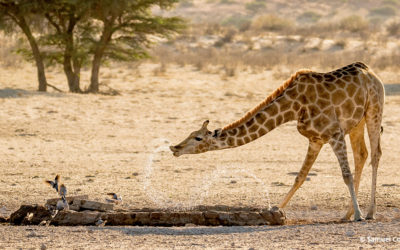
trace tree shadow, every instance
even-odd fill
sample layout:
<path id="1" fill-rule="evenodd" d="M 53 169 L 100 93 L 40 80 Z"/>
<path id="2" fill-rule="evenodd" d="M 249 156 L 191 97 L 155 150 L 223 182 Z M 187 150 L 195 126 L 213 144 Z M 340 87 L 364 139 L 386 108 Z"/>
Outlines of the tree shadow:
<path id="1" fill-rule="evenodd" d="M 27 90 L 10 88 L 2 88 L 4 89 L 0 89 L 0 99 L 11 98 L 23 98 L 35 96 L 41 96 L 60 97 L 65 97 L 65 93 L 61 93 L 43 92 Z"/>

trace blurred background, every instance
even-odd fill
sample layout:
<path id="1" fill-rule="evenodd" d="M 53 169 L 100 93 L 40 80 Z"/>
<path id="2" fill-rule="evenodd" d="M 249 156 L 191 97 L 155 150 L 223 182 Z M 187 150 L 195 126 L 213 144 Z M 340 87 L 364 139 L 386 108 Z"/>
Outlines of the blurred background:
<path id="1" fill-rule="evenodd" d="M 150 61 L 160 65 L 154 69 L 154 75 L 161 75 L 167 71 L 169 66 L 173 64 L 180 66 L 191 65 L 197 70 L 206 73 L 221 74 L 225 77 L 233 77 L 243 71 L 257 73 L 267 70 L 273 70 L 273 77 L 279 80 L 288 78 L 298 68 L 310 68 L 318 70 L 327 70 L 336 68 L 355 61 L 363 61 L 373 68 L 383 79 L 385 83 L 399 83 L 399 75 L 389 73 L 397 70 L 400 66 L 400 35 L 399 0 L 341 0 L 337 1 L 319 0 L 300 0 L 294 1 L 272 0 L 268 1 L 256 0 L 180 0 L 173 9 L 163 10 L 153 9 L 156 14 L 184 17 L 188 25 L 179 35 L 169 39 L 160 39 L 152 46 L 150 54 L 153 58 L 135 62 L 130 68 L 138 68 L 141 63 Z M 23 62 L 22 57 L 13 53 L 27 44 L 18 34 L 0 37 L 0 64 L 4 67 L 18 67 Z"/>
<path id="2" fill-rule="evenodd" d="M 363 1 L 359 0 L 342 0 L 338 1 L 318 0 L 304 0 L 292 1 L 272 0 L 268 1 L 256 0 L 245 1 L 225 0 L 214 0 L 199 1 L 185 0 L 180 3 L 174 13 L 190 20 L 190 28 L 172 43 L 163 43 L 153 50 L 153 54 L 164 67 L 172 62 L 180 65 L 191 64 L 205 72 L 218 72 L 222 69 L 228 77 L 233 76 L 242 70 L 253 71 L 273 70 L 273 76 L 278 79 L 285 79 L 298 68 L 314 68 L 320 70 L 329 70 L 356 61 L 363 61 L 368 64 L 384 78 L 385 83 L 399 82 L 398 76 L 384 73 L 386 71 L 398 71 L 400 64 L 400 24 L 399 13 L 400 1 L 396 0 Z"/>

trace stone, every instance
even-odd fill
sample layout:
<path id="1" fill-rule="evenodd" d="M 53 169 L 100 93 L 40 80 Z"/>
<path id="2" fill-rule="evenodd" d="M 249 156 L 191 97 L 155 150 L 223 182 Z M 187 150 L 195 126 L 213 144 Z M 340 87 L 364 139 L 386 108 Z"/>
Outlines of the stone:
<path id="1" fill-rule="evenodd" d="M 83 199 L 74 198 L 72 205 L 75 209 L 77 207 L 81 208 L 78 210 L 88 210 L 101 211 L 103 212 L 113 210 L 114 204 L 109 203 L 105 203 L 94 201 Z"/>
<path id="2" fill-rule="evenodd" d="M 234 226 L 257 225 L 283 225 L 286 221 L 286 217 L 284 211 L 276 207 L 262 210 L 250 209 L 239 210 L 241 208 L 228 209 L 223 208 L 225 211 L 212 210 L 202 211 L 175 211 L 148 209 L 146 211 L 140 210 L 135 210 L 127 211 L 121 209 L 117 211 L 98 211 L 86 210 L 78 212 L 71 210 L 62 210 L 57 212 L 52 219 L 51 213 L 44 207 L 36 205 L 23 205 L 20 209 L 12 214 L 10 218 L 10 223 L 21 225 L 39 225 L 39 223 L 62 226 L 80 226 L 102 224 L 100 225 L 123 226 L 180 226 L 191 225 L 214 226 Z M 85 204 L 92 209 L 109 209 L 110 204 L 76 199 L 74 201 L 76 207 L 83 209 L 81 205 L 85 206 Z M 102 207 L 104 204 L 109 207 Z"/>
<path id="3" fill-rule="evenodd" d="M 20 225 L 39 225 L 42 221 L 51 219 L 51 213 L 44 206 L 36 205 L 21 205 L 21 207 L 16 211 L 10 215 L 9 221 L 11 224 Z"/>
<path id="4" fill-rule="evenodd" d="M 150 212 L 137 212 L 136 214 L 136 218 L 135 225 L 144 226 L 149 225 L 150 223 Z"/>
<path id="5" fill-rule="evenodd" d="M 190 224 L 192 223 L 196 225 L 205 225 L 205 223 L 206 221 L 204 216 L 202 212 L 194 211 L 192 213 L 191 211 L 191 216 L 192 222 Z"/>
<path id="6" fill-rule="evenodd" d="M 205 211 L 203 213 L 205 220 L 205 225 L 216 226 L 220 225 L 219 214 L 217 211 Z"/>
<path id="7" fill-rule="evenodd" d="M 117 226 L 117 225 L 121 226 L 126 225 L 135 225 L 137 220 L 136 215 L 136 213 L 122 212 L 113 213 L 115 212 L 111 213 L 108 213 L 104 215 L 101 216 L 102 220 L 106 220 L 107 221 L 107 225 Z"/>
<path id="8" fill-rule="evenodd" d="M 286 222 L 286 215 L 284 211 L 277 207 L 273 207 L 270 209 L 262 210 L 260 214 L 265 220 L 269 222 L 268 225 L 284 225 Z"/>
<path id="9" fill-rule="evenodd" d="M 60 210 L 56 215 L 51 221 L 50 225 L 65 226 L 74 226 L 95 225 L 95 224 L 101 217 L 101 213 L 97 211 L 88 211 L 78 212 L 70 210 Z"/>
<path id="10" fill-rule="evenodd" d="M 0 216 L 0 223 L 5 223 L 9 222 L 9 219 L 4 217 Z"/>

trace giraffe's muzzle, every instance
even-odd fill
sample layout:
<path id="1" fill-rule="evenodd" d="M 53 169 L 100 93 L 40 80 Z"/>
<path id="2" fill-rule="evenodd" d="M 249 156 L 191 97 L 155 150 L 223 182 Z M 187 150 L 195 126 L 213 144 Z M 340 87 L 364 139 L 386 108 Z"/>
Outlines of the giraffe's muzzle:
<path id="1" fill-rule="evenodd" d="M 179 152 L 178 146 L 170 146 L 170 150 L 172 151 L 174 156 L 177 157 L 179 157 L 181 154 Z"/>

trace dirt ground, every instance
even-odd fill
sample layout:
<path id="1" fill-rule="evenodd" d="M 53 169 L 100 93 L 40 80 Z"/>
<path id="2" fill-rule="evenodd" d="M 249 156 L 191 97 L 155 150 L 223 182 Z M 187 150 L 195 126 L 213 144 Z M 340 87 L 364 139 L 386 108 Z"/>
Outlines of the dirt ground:
<path id="1" fill-rule="evenodd" d="M 36 92 L 36 72 L 32 66 L 24 66 L 19 69 L 0 69 L 0 204 L 0 216 L 7 216 L 24 203 L 44 203 L 46 199 L 56 197 L 55 192 L 43 182 L 59 173 L 70 195 L 88 194 L 92 199 L 104 201 L 108 192 L 115 192 L 123 196 L 123 208 L 162 208 L 189 209 L 197 204 L 264 207 L 277 205 L 290 188 L 306 154 L 307 140 L 298 133 L 294 122 L 283 125 L 258 140 L 238 148 L 176 158 L 166 149 L 168 145 L 182 140 L 192 131 L 199 128 L 204 120 L 210 119 L 209 130 L 219 128 L 239 118 L 283 82 L 273 80 L 272 72 L 253 73 L 244 71 L 231 78 L 199 72 L 190 67 L 168 66 L 166 73 L 154 75 L 154 69 L 159 65 L 145 64 L 138 71 L 122 65 L 102 69 L 102 81 L 122 95 L 84 95 L 52 92 L 43 94 Z M 376 221 L 338 223 L 348 206 L 349 194 L 341 176 L 339 165 L 329 145 L 324 147 L 312 169 L 309 178 L 297 192 L 286 208 L 289 224 L 284 226 L 232 227 L 192 227 L 170 228 L 132 227 L 21 227 L 0 225 L 0 248 L 86 248 L 90 249 L 113 248 L 239 248 L 250 249 L 273 248 L 400 248 L 400 179 L 399 170 L 400 141 L 397 136 L 400 125 L 400 87 L 396 84 L 386 85 L 387 95 L 383 120 L 384 132 L 382 139 L 383 154 L 378 175 L 377 197 L 378 211 Z M 369 202 L 371 167 L 366 164 L 360 186 L 359 201 L 365 216 Z M 60 71 L 54 70 L 47 74 L 50 83 L 66 90 L 65 79 Z M 88 72 L 83 72 L 83 81 L 88 80 Z M 349 148 L 349 158 L 352 165 L 352 153 Z"/>

